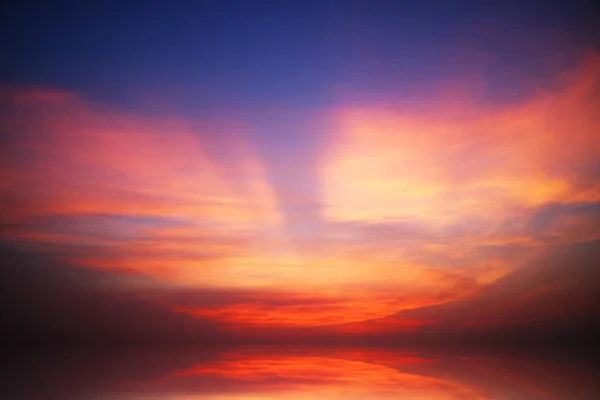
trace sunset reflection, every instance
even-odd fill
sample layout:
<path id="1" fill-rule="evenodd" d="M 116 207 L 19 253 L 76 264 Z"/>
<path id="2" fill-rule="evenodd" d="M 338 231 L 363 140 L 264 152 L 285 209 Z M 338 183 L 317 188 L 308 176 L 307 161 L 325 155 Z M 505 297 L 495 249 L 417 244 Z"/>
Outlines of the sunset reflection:
<path id="1" fill-rule="evenodd" d="M 393 399 L 430 400 L 504 400 L 509 399 L 532 400 L 593 400 L 598 373 L 582 360 L 568 359 L 558 355 L 542 358 L 493 351 L 487 355 L 471 351 L 452 351 L 440 349 L 336 348 L 280 346 L 272 347 L 251 346 L 221 349 L 128 350 L 120 354 L 89 352 L 49 357 L 45 359 L 18 360 L 14 364 L 14 372 L 18 378 L 11 380 L 13 388 L 11 399 L 39 398 L 69 400 L 86 399 L 152 400 L 157 399 L 175 400 L 208 399 L 238 400 L 305 399 L 324 399 L 389 400 Z M 49 373 L 53 378 L 48 382 Z"/>
<path id="2" fill-rule="evenodd" d="M 385 366 L 363 362 L 319 357 L 266 357 L 262 358 L 236 359 L 203 364 L 188 370 L 175 372 L 169 378 L 178 380 L 201 379 L 222 379 L 230 382 L 231 387 L 239 387 L 240 393 L 216 396 L 225 399 L 242 399 L 246 398 L 267 399 L 283 398 L 296 399 L 306 398 L 323 399 L 339 396 L 361 399 L 388 399 L 404 396 L 409 398 L 449 400 L 458 399 L 485 399 L 482 395 L 463 385 L 423 376 L 407 374 Z M 409 360 L 414 363 L 421 360 Z"/>

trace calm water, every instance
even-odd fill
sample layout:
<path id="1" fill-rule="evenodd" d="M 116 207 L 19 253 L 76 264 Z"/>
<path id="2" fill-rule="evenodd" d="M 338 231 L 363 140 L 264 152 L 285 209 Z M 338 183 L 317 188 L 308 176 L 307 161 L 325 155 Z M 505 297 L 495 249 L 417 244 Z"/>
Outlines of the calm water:
<path id="1" fill-rule="evenodd" d="M 600 398 L 598 371 L 588 363 L 581 362 L 578 358 L 547 354 L 537 357 L 501 354 L 497 352 L 472 352 L 368 348 L 278 347 L 247 346 L 213 349 L 183 348 L 167 350 L 79 351 L 21 355 L 12 359 L 10 372 L 4 374 L 5 390 L 8 394 L 0 397 L 12 400 L 88 400 L 188 400 L 221 399 L 225 400 L 310 399 L 331 399 L 492 400 L 526 400 L 543 399 L 596 400 Z"/>

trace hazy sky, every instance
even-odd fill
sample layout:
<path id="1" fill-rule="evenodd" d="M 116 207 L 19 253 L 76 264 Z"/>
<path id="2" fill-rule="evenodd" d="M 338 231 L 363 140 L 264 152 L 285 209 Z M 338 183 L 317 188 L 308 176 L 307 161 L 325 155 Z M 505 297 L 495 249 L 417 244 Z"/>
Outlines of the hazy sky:
<path id="1" fill-rule="evenodd" d="M 2 244 L 77 269 L 91 269 L 108 276 L 101 293 L 126 293 L 175 313 L 217 323 L 252 323 L 301 326 L 361 321 L 466 297 L 525 265 L 546 259 L 559 250 L 576 260 L 577 244 L 600 240 L 600 54 L 596 37 L 600 14 L 582 2 L 496 1 L 210 1 L 84 2 L 16 2 L 7 8 L 1 30 L 4 61 L 0 66 L 1 99 L 0 222 Z M 72 279 L 64 285 L 77 287 L 89 278 Z M 535 290 L 551 292 L 557 280 Z"/>

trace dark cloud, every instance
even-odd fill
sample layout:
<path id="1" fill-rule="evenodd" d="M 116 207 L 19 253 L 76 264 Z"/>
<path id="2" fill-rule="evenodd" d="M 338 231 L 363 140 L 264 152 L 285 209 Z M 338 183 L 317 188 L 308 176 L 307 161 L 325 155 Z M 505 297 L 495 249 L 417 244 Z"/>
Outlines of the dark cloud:
<path id="1" fill-rule="evenodd" d="M 597 326 L 600 310 L 600 241 L 590 241 L 556 247 L 549 253 L 534 262 L 516 270 L 468 297 L 435 306 L 401 312 L 397 315 L 405 318 L 420 319 L 455 325 L 479 325 L 498 328 L 523 325 L 530 328 L 537 326 L 557 330 L 577 330 L 589 326 Z"/>
<path id="2" fill-rule="evenodd" d="M 529 231 L 532 237 L 545 242 L 558 243 L 563 242 L 588 240 L 600 237 L 600 203 L 594 202 L 580 202 L 576 203 L 553 203 L 545 206 L 533 216 L 529 222 Z"/>
<path id="3" fill-rule="evenodd" d="M 170 338 L 186 339 L 219 336 L 217 325 L 176 313 L 149 300 L 142 299 L 136 292 L 136 287 L 158 286 L 151 278 L 122 271 L 106 272 L 73 267 L 49 258 L 18 250 L 3 244 L 0 248 L 0 256 L 3 267 L 0 271 L 3 323 L 6 332 L 18 339 L 31 338 L 38 340 L 98 340 L 102 341 L 119 340 L 160 340 Z"/>

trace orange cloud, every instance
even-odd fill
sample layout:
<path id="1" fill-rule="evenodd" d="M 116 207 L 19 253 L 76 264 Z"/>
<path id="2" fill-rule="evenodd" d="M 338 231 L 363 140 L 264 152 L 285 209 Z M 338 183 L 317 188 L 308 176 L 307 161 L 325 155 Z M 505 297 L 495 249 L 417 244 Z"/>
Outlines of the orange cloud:
<path id="1" fill-rule="evenodd" d="M 426 221 L 438 228 L 473 215 L 482 215 L 492 223 L 521 207 L 532 207 L 552 201 L 595 201 L 599 199 L 598 186 L 587 188 L 580 183 L 586 169 L 597 163 L 600 140 L 597 133 L 596 116 L 600 110 L 596 89 L 600 76 L 600 56 L 593 55 L 581 69 L 567 76 L 563 87 L 514 106 L 488 110 L 466 103 L 463 110 L 433 109 L 429 111 L 416 111 L 400 106 L 396 109 L 388 108 L 356 107 L 340 110 L 338 128 L 330 146 L 329 155 L 324 166 L 324 189 L 330 217 L 335 220 L 377 220 L 415 218 Z"/>
<path id="2" fill-rule="evenodd" d="M 239 133 L 224 131 L 212 134 L 227 136 L 227 151 L 236 158 L 230 162 L 220 158 L 210 135 L 193 131 L 185 122 L 154 117 L 139 117 L 101 109 L 72 94 L 46 90 L 12 88 L 1 94 L 11 106 L 9 114 L 3 116 L 5 126 L 11 128 L 4 140 L 0 178 L 3 203 L 1 221 L 6 226 L 1 236 L 14 241 L 77 246 L 102 246 L 101 252 L 90 252 L 69 258 L 83 264 L 104 268 L 123 267 L 186 283 L 205 278 L 196 276 L 203 267 L 203 259 L 238 257 L 256 253 L 251 242 L 259 243 L 261 236 L 277 233 L 281 222 L 275 199 L 266 180 L 263 166 Z M 233 169 L 236 179 L 228 179 Z"/>
<path id="3" fill-rule="evenodd" d="M 600 83 L 600 56 L 592 53 L 579 69 L 558 77 L 555 86 L 520 103 L 506 106 L 484 106 L 462 101 L 459 107 L 451 107 L 452 95 L 431 102 L 431 108 L 416 109 L 409 104 L 394 106 L 353 105 L 340 109 L 337 115 L 337 126 L 330 140 L 322 170 L 325 211 L 329 220 L 347 227 L 380 227 L 353 238 L 352 253 L 359 245 L 372 258 L 394 260 L 377 273 L 382 283 L 389 280 L 402 281 L 409 270 L 413 281 L 430 267 L 451 269 L 482 284 L 487 284 L 547 251 L 547 243 L 531 236 L 528 227 L 529 221 L 546 205 L 558 203 L 569 204 L 600 201 L 600 187 L 597 174 L 600 157 L 600 139 L 597 120 L 600 110 L 597 87 Z M 571 218 L 560 223 L 557 217 L 553 226 L 571 241 L 595 238 L 599 232 L 596 225 Z M 491 246 L 520 246 L 519 256 L 489 258 L 481 253 L 481 248 Z M 467 294 L 472 288 L 457 288 L 456 293 Z"/>
<path id="4" fill-rule="evenodd" d="M 0 95 L 10 107 L 0 121 L 5 126 L 0 161 L 0 238 L 40 251 L 46 251 L 81 267 L 125 269 L 147 274 L 164 283 L 190 288 L 265 292 L 265 298 L 250 296 L 214 308 L 164 301 L 173 310 L 220 321 L 291 326 L 334 324 L 384 317 L 400 310 L 427 306 L 467 296 L 559 245 L 600 238 L 592 211 L 600 201 L 598 174 L 600 139 L 598 132 L 600 57 L 593 54 L 580 68 L 558 77 L 556 85 L 517 104 L 481 106 L 446 94 L 420 109 L 405 104 L 394 107 L 368 103 L 341 107 L 330 114 L 330 130 L 323 137 L 321 162 L 313 166 L 321 182 L 294 182 L 303 174 L 263 162 L 247 133 L 257 126 L 213 123 L 211 131 L 197 131 L 189 122 L 167 117 L 134 115 L 101 108 L 73 94 L 43 89 L 4 88 Z M 284 190 L 273 183 L 287 177 L 294 184 Z M 283 304 L 271 300 L 278 296 L 290 301 Z M 301 163 L 300 154 L 289 163 Z M 406 327 L 416 321 L 407 317 Z"/>
<path id="5" fill-rule="evenodd" d="M 366 294 L 357 297 L 347 298 L 327 298 L 319 297 L 319 293 L 315 293 L 307 305 L 303 300 L 297 300 L 297 304 L 281 305 L 273 305 L 250 298 L 245 301 L 241 300 L 233 304 L 213 309 L 172 306 L 172 310 L 179 313 L 185 313 L 198 318 L 232 323 L 231 329 L 235 331 L 242 331 L 240 324 L 249 324 L 258 325 L 266 328 L 272 326 L 300 327 L 305 326 L 324 326 L 345 323 L 349 321 L 363 321 L 383 315 L 389 315 L 400 309 L 408 308 L 410 304 L 407 300 L 398 299 L 390 295 L 388 299 L 376 298 L 372 295 Z M 424 299 L 415 294 L 410 300 L 413 304 L 434 303 L 437 300 Z M 395 324 L 396 328 L 402 328 L 414 326 L 409 320 L 406 324 Z"/>
<path id="6" fill-rule="evenodd" d="M 21 206 L 19 211 L 33 213 L 118 213 L 126 215 L 152 215 L 209 219 L 219 222 L 258 221 L 278 221 L 269 189 L 265 186 L 258 161 L 250 155 L 241 153 L 237 156 L 242 160 L 238 174 L 246 174 L 246 192 L 224 180 L 221 166 L 210 159 L 203 141 L 211 140 L 194 132 L 182 122 L 163 120 L 156 118 L 141 118 L 98 110 L 74 96 L 50 92 L 25 91 L 10 94 L 12 109 L 7 126 L 17 126 L 9 137 L 2 177 L 2 186 L 31 195 L 29 203 L 34 209 Z M 230 146 L 234 146 L 239 138 L 231 137 Z"/>

